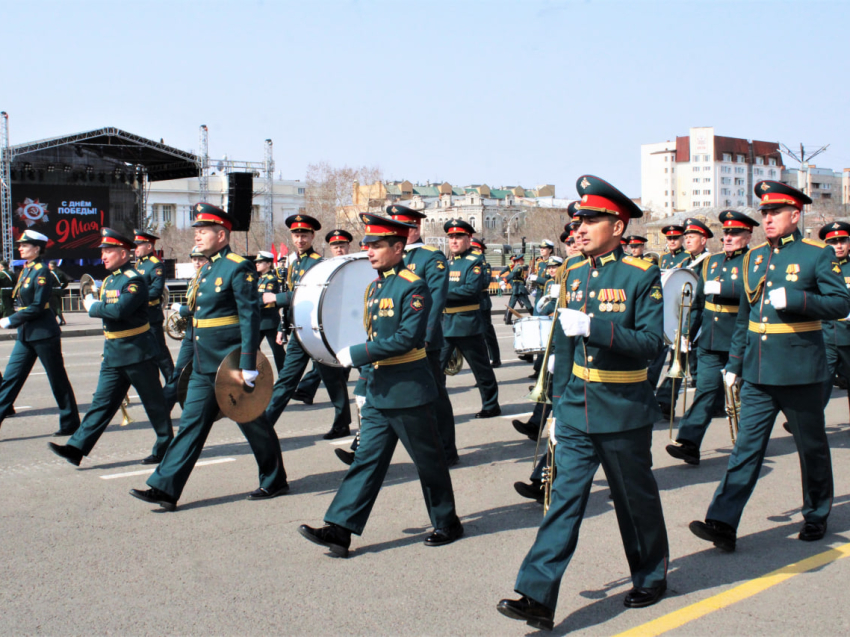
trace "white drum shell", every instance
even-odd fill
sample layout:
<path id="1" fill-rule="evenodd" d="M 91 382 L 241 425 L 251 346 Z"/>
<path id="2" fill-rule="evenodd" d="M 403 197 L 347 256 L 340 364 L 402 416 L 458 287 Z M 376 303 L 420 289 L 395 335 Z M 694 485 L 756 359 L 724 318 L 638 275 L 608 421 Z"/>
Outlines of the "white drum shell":
<path id="1" fill-rule="evenodd" d="M 679 312 L 682 291 L 687 282 L 692 285 L 691 303 L 695 299 L 698 277 L 696 273 L 688 269 L 668 269 L 661 275 L 661 282 L 664 300 L 663 316 L 664 320 L 664 336 L 667 342 L 672 344 L 675 339 L 678 326 Z"/>
<path id="2" fill-rule="evenodd" d="M 546 316 L 538 316 L 536 317 L 529 317 L 521 319 L 514 323 L 514 348 L 517 354 L 521 355 L 532 354 L 543 354 L 545 350 L 553 324 L 553 318 Z"/>
<path id="3" fill-rule="evenodd" d="M 312 266 L 301 278 L 293 294 L 291 316 L 295 334 L 306 353 L 318 363 L 341 368 L 335 354 L 346 347 L 366 342 L 367 336 L 363 322 L 365 293 L 368 286 L 377 276 L 365 253 L 331 258 Z"/>

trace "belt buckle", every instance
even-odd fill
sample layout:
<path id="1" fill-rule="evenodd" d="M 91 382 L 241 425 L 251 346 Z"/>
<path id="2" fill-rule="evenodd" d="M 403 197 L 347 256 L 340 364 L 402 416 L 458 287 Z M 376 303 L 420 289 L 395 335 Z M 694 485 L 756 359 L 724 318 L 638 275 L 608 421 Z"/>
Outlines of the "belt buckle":
<path id="1" fill-rule="evenodd" d="M 765 334 L 767 331 L 767 325 L 764 323 L 759 323 L 759 328 L 758 332 L 761 334 Z"/>
<path id="2" fill-rule="evenodd" d="M 590 369 L 586 367 L 583 370 L 583 377 L 586 382 L 590 380 Z"/>

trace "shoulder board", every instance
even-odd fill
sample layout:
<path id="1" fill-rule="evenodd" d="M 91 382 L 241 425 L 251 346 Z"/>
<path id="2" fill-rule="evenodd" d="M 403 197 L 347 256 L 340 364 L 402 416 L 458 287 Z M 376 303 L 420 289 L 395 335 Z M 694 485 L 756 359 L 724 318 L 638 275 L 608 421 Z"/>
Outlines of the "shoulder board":
<path id="1" fill-rule="evenodd" d="M 160 263 L 160 260 L 155 256 L 150 256 L 149 260 L 153 263 Z"/>
<path id="2" fill-rule="evenodd" d="M 34 268 L 36 271 L 41 269 L 44 267 L 42 263 L 38 263 L 36 264 L 35 264 Z"/>
<path id="3" fill-rule="evenodd" d="M 404 269 L 399 272 L 398 276 L 410 282 L 415 282 L 421 280 L 417 275 L 412 272 L 408 270 Z"/>
<path id="4" fill-rule="evenodd" d="M 133 269 L 129 269 L 123 272 L 123 273 L 126 277 L 131 278 L 132 278 L 138 275 L 137 271 Z"/>
<path id="5" fill-rule="evenodd" d="M 803 238 L 802 241 L 804 243 L 815 246 L 819 248 L 826 248 L 827 244 L 821 241 L 813 239 Z"/>
<path id="6" fill-rule="evenodd" d="M 623 263 L 633 266 L 645 271 L 654 265 L 650 262 L 645 261 L 642 259 L 638 259 L 631 256 L 627 256 L 622 259 Z"/>
<path id="7" fill-rule="evenodd" d="M 465 257 L 465 259 L 475 261 L 479 259 L 479 257 L 478 255 L 470 254 Z"/>
<path id="8" fill-rule="evenodd" d="M 423 249 L 434 252 L 438 250 L 438 248 L 432 245 L 428 244 L 423 244 L 425 245 L 421 246 Z"/>
<path id="9" fill-rule="evenodd" d="M 309 257 L 320 260 L 322 259 L 322 256 L 316 252 L 312 252 Z"/>
<path id="10" fill-rule="evenodd" d="M 232 252 L 228 254 L 226 258 L 234 262 L 239 263 L 246 261 L 247 260 L 243 257 L 235 253 Z"/>
<path id="11" fill-rule="evenodd" d="M 750 252 L 751 251 L 767 246 L 768 246 L 768 242 L 766 241 L 762 243 L 757 245 L 752 248 L 750 248 Z"/>
<path id="12" fill-rule="evenodd" d="M 583 266 L 588 263 L 588 259 L 586 258 L 575 263 L 566 268 L 565 272 L 570 271 L 579 267 Z"/>

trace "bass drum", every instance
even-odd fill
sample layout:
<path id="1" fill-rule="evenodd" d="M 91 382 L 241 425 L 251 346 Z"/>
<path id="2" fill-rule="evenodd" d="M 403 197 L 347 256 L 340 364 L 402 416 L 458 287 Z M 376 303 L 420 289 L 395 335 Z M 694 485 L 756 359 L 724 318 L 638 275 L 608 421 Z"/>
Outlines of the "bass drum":
<path id="1" fill-rule="evenodd" d="M 515 352 L 519 355 L 529 355 L 544 354 L 553 324 L 553 318 L 546 316 L 537 316 L 535 317 L 526 317 L 514 323 L 514 346 Z"/>
<path id="2" fill-rule="evenodd" d="M 691 283 L 691 303 L 695 297 L 698 277 L 692 270 L 684 269 L 670 269 L 663 272 L 661 279 L 664 306 L 663 311 L 664 324 L 663 328 L 665 341 L 669 345 L 673 344 L 678 326 L 679 314 L 682 297 L 682 292 L 686 284 Z"/>
<path id="3" fill-rule="evenodd" d="M 336 352 L 353 345 L 365 342 L 367 337 L 364 325 L 364 301 L 367 287 L 376 277 L 376 272 L 372 267 L 365 253 L 332 258 L 318 263 L 305 272 L 294 291 L 291 309 L 293 331 L 305 352 L 314 360 L 327 366 L 342 367 L 336 358 Z"/>

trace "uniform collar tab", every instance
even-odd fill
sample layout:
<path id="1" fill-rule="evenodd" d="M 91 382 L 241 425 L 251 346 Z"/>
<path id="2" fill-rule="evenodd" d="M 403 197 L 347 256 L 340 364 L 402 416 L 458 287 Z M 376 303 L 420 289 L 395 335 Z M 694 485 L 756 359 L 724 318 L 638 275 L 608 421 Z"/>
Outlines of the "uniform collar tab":
<path id="1" fill-rule="evenodd" d="M 624 254 L 623 250 L 621 246 L 617 246 L 616 248 L 608 253 L 594 257 L 591 257 L 591 267 L 598 269 L 610 263 L 618 261 Z"/>
<path id="2" fill-rule="evenodd" d="M 733 251 L 732 253 L 726 253 L 726 258 L 727 260 L 732 259 L 741 255 L 748 251 L 748 247 L 744 246 L 746 247 Z"/>

